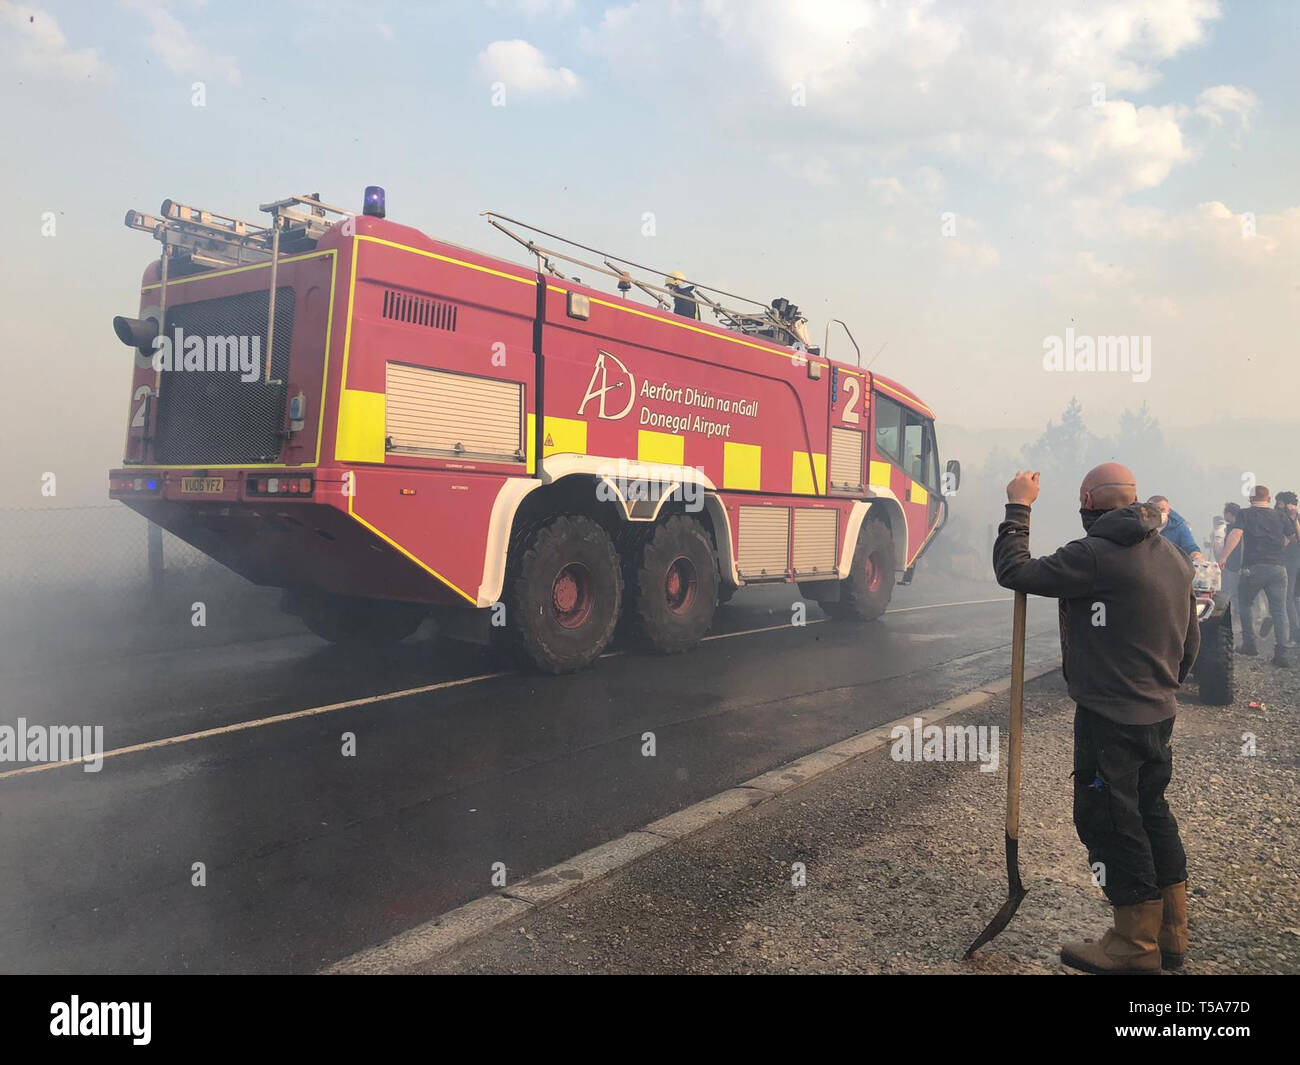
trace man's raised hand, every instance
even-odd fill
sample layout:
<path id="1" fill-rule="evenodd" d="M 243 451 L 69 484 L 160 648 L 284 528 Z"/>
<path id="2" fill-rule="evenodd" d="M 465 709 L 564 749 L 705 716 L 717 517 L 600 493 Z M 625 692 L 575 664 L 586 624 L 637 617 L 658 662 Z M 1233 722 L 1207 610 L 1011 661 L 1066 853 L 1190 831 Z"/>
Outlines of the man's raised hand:
<path id="1" fill-rule="evenodd" d="M 1007 485 L 1007 494 L 1008 502 L 1015 504 L 1032 505 L 1039 493 L 1039 473 L 1035 471 L 1017 471 L 1016 475 Z"/>

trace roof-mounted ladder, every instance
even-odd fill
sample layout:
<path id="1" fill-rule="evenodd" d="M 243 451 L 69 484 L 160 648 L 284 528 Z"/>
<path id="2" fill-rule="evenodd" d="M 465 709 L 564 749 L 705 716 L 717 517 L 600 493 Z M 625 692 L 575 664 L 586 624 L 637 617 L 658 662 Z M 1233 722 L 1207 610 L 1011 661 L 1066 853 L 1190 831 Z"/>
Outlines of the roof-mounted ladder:
<path id="1" fill-rule="evenodd" d="M 165 319 L 167 286 L 171 260 L 200 269 L 216 269 L 270 262 L 270 272 L 264 382 L 272 383 L 271 374 L 278 267 L 281 255 L 310 251 L 334 223 L 328 215 L 347 217 L 356 213 L 321 202 L 319 194 L 292 196 L 259 206 L 272 217 L 269 225 L 262 226 L 167 199 L 162 202 L 159 217 L 132 210 L 125 216 L 126 227 L 151 233 L 163 246 L 160 269 L 160 328 Z"/>
<path id="2" fill-rule="evenodd" d="M 724 327 L 787 346 L 801 346 L 791 327 L 792 323 L 779 317 L 768 304 L 692 280 L 687 281 L 689 292 L 672 289 L 663 284 L 632 276 L 633 270 L 658 278 L 668 277 L 668 273 L 588 246 L 493 211 L 483 213 L 491 225 L 522 245 L 537 258 L 538 269 L 563 279 L 565 275 L 555 266 L 554 260 L 565 261 L 613 278 L 624 295 L 634 286 L 651 297 L 665 310 L 672 310 L 672 300 L 688 299 L 698 307 L 708 307 Z M 505 223 L 519 227 L 569 247 L 601 257 L 599 264 L 578 257 L 570 252 L 540 245 L 535 240 L 512 231 Z M 723 297 L 750 305 L 754 310 L 736 310 L 713 297 Z"/>

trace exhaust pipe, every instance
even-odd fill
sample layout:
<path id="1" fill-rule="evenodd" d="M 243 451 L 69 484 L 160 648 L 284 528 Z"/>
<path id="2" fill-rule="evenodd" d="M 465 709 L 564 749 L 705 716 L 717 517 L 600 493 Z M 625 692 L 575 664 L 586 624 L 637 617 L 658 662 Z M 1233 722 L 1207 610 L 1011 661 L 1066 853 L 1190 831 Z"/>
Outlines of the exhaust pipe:
<path id="1" fill-rule="evenodd" d="M 113 329 L 118 339 L 124 344 L 136 348 L 143 356 L 153 356 L 153 340 L 159 335 L 159 325 L 157 319 L 151 317 L 139 319 L 116 315 L 113 320 Z"/>

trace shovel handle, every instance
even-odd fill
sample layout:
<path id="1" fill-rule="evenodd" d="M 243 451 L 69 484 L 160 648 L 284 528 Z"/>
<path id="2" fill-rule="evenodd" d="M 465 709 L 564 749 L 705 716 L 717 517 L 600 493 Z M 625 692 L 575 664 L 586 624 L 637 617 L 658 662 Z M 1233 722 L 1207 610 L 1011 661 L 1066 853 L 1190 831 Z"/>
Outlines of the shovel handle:
<path id="1" fill-rule="evenodd" d="M 1016 590 L 1013 607 L 1012 654 L 1009 723 L 1008 774 L 1006 832 L 1008 839 L 1017 841 L 1020 817 L 1021 757 L 1023 722 L 1027 594 Z"/>

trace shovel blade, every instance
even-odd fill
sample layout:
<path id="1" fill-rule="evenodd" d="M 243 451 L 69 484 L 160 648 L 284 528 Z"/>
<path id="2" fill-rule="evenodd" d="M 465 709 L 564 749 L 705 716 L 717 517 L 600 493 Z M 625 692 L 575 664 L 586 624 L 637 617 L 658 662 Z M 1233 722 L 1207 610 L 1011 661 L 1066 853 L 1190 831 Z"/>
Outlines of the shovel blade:
<path id="1" fill-rule="evenodd" d="M 990 941 L 1005 929 L 1028 893 L 1028 889 L 1018 885 L 988 925 L 968 948 L 963 955 L 964 959 L 970 960 L 976 950 Z"/>
<path id="2" fill-rule="evenodd" d="M 1018 839 L 1007 833 L 1005 841 L 1006 864 L 1008 877 L 1008 898 L 988 925 L 964 953 L 963 958 L 969 960 L 977 949 L 990 941 L 1005 929 L 1028 893 L 1021 880 L 1018 862 Z"/>

